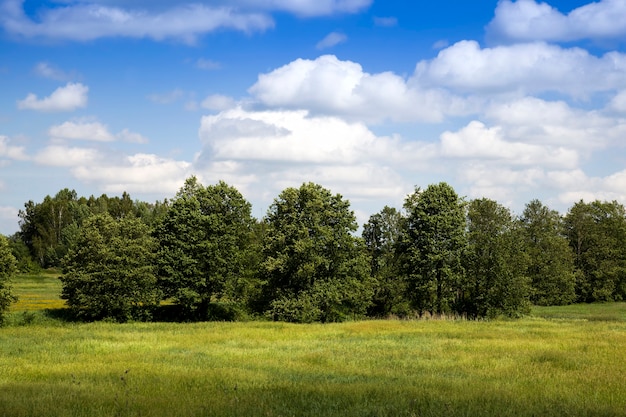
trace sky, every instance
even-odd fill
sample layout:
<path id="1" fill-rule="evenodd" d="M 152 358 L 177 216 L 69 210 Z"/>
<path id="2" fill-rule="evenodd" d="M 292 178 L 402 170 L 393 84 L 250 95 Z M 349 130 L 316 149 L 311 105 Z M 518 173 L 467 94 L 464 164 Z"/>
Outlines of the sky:
<path id="1" fill-rule="evenodd" d="M 133 199 L 151 202 L 173 197 L 189 176 L 194 175 L 206 186 L 222 180 L 238 189 L 252 205 L 255 217 L 262 218 L 283 189 L 314 181 L 350 200 L 360 225 L 386 205 L 400 209 L 408 193 L 444 181 L 467 199 L 490 197 L 519 214 L 533 198 L 564 214 L 578 200 L 626 200 L 626 0 L 479 1 L 333 0 L 63 0 L 0 0 L 0 233 L 8 235 L 19 230 L 18 211 L 30 200 L 38 202 L 64 188 L 75 189 L 80 196 L 121 195 L 125 190 Z"/>

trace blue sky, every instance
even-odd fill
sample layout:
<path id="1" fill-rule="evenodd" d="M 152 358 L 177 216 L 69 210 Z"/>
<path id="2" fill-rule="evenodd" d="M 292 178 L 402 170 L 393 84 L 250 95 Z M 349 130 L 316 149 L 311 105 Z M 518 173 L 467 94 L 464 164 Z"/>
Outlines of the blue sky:
<path id="1" fill-rule="evenodd" d="M 579 199 L 626 200 L 626 2 L 622 0 L 537 2 L 533 0 L 408 2 L 403 0 L 199 0 L 192 2 L 165 0 L 0 0 L 0 233 L 11 234 L 18 230 L 17 213 L 29 199 L 37 202 L 67 186 L 83 196 L 129 192 L 132 198 L 151 202 L 173 196 L 189 175 L 196 175 L 206 185 L 222 180 L 237 187 L 253 205 L 253 213 L 260 218 L 282 189 L 311 180 L 349 198 L 361 224 L 387 204 L 398 208 L 415 187 L 446 181 L 466 198 L 489 197 L 520 213 L 529 200 L 536 198 L 563 213 Z"/>

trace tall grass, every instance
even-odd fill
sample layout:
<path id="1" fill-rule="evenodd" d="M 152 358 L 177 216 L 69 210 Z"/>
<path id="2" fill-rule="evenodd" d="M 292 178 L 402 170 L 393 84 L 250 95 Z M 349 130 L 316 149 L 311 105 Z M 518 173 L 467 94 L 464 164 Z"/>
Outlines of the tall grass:
<path id="1" fill-rule="evenodd" d="M 326 325 L 293 325 L 277 323 L 118 324 L 104 323 L 11 327 L 0 330 L 0 415 L 7 416 L 343 416 L 535 416 L 558 415 L 593 416 L 626 415 L 626 323 L 527 319 L 504 322 L 373 321 Z"/>
<path id="2" fill-rule="evenodd" d="M 534 309 L 534 316 L 515 321 L 368 321 L 337 324 L 297 325 L 265 322 L 176 324 L 172 323 L 72 323 L 50 318 L 50 314 L 14 309 L 14 325 L 0 329 L 0 417 L 209 416 L 626 416 L 626 304 L 599 305 Z M 19 318 L 26 314 L 39 314 L 38 319 L 26 322 Z M 46 295 L 53 298 L 55 289 Z"/>

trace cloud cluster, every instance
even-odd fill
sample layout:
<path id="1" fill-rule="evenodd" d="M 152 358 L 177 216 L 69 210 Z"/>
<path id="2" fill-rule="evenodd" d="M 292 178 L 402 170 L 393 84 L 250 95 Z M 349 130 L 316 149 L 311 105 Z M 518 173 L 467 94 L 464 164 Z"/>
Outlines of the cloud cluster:
<path id="1" fill-rule="evenodd" d="M 249 90 L 250 94 L 265 106 L 290 109 L 307 109 L 314 113 L 333 115 L 370 122 L 395 121 L 422 121 L 435 122 L 440 121 L 447 115 L 460 115 L 469 113 L 473 107 L 463 98 L 454 96 L 438 88 L 425 89 L 417 83 L 390 72 L 371 74 L 364 71 L 359 63 L 339 60 L 335 55 L 324 55 L 314 60 L 298 59 L 269 73 L 259 75 L 257 82 Z"/>
<path id="2" fill-rule="evenodd" d="M 482 94 L 535 94 L 547 92 L 556 92 L 575 97 L 584 97 L 597 92 L 603 92 L 626 87 L 626 55 L 618 52 L 610 52 L 601 57 L 597 57 L 578 47 L 566 48 L 541 42 L 483 48 L 475 41 L 466 39 L 440 51 L 436 58 L 419 62 L 416 67 L 415 77 L 421 84 L 442 87 L 461 93 Z"/>
<path id="3" fill-rule="evenodd" d="M 200 120 L 199 136 L 202 148 L 190 162 L 148 153 L 122 153 L 109 145 L 118 141 L 145 143 L 148 139 L 127 129 L 113 134 L 105 124 L 91 120 L 72 120 L 49 127 L 50 144 L 32 157 L 35 163 L 66 168 L 80 181 L 96 185 L 105 192 L 159 192 L 171 196 L 191 172 L 210 182 L 222 179 L 238 187 L 248 198 L 268 204 L 282 189 L 308 181 L 318 182 L 348 197 L 362 212 L 378 210 L 384 204 L 398 205 L 415 185 L 424 186 L 433 181 L 449 181 L 470 198 L 488 196 L 516 208 L 533 198 L 557 197 L 546 201 L 560 209 L 578 199 L 614 198 L 626 203 L 626 172 L 621 165 L 602 160 L 609 154 L 621 152 L 626 131 L 626 54 L 615 51 L 597 55 L 583 48 L 558 45 L 549 42 L 582 39 L 605 39 L 623 36 L 624 1 L 604 0 L 575 9 L 566 15 L 545 4 L 532 0 L 500 1 L 488 30 L 489 37 L 506 41 L 487 48 L 474 40 L 438 44 L 436 57 L 416 61 L 414 73 L 368 72 L 358 63 L 327 54 L 314 59 L 297 59 L 259 75 L 243 100 L 212 93 L 192 106 L 211 111 Z M 10 33 L 59 39 L 85 40 L 106 36 L 122 36 L 193 41 L 203 33 L 220 28 L 251 31 L 272 27 L 271 11 L 280 10 L 306 17 L 359 12 L 370 6 L 371 0 L 271 1 L 249 0 L 198 2 L 190 5 L 164 0 L 151 2 L 136 0 L 130 7 L 120 0 L 95 0 L 43 10 L 37 23 L 25 15 L 20 1 L 4 0 L 2 24 Z M 42 99 L 31 93 L 18 103 L 18 108 L 45 111 L 68 111 L 86 106 L 88 87 L 70 82 Z M 8 138 L 0 135 L 0 157 L 12 160 L 28 159 L 24 148 L 12 146 Z M 169 104 L 192 93 L 176 90 L 147 97 L 155 103 Z M 335 31 L 319 43 L 318 48 L 332 47 L 348 38 Z M 219 64 L 209 60 L 187 61 L 205 70 L 217 69 Z M 41 75 L 56 78 L 54 68 L 44 63 L 37 69 Z M 377 18 L 374 24 L 389 27 L 398 23 L 395 18 Z"/>
<path id="4" fill-rule="evenodd" d="M 573 10 L 567 14 L 563 14 L 555 8 L 546 3 L 538 3 L 534 0 L 503 0 L 498 3 L 494 18 L 487 27 L 488 36 L 494 39 L 510 42 L 547 41 L 551 42 L 572 41 L 587 39 L 597 40 L 614 39 L 622 39 L 626 34 L 626 3 L 621 0 L 602 0 L 584 5 Z"/>

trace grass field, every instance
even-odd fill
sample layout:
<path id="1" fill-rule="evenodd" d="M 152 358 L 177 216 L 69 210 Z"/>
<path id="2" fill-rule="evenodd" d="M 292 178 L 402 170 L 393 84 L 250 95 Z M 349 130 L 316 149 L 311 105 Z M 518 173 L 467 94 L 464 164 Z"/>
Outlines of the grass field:
<path id="1" fill-rule="evenodd" d="M 0 416 L 439 416 L 626 416 L 626 304 L 600 304 L 552 308 L 535 308 L 531 317 L 514 321 L 367 321 L 336 324 L 295 325 L 269 322 L 176 324 L 172 323 L 66 323 L 40 311 L 25 312 L 15 307 L 8 327 L 0 329 Z M 58 288 L 48 294 L 58 294 Z"/>

